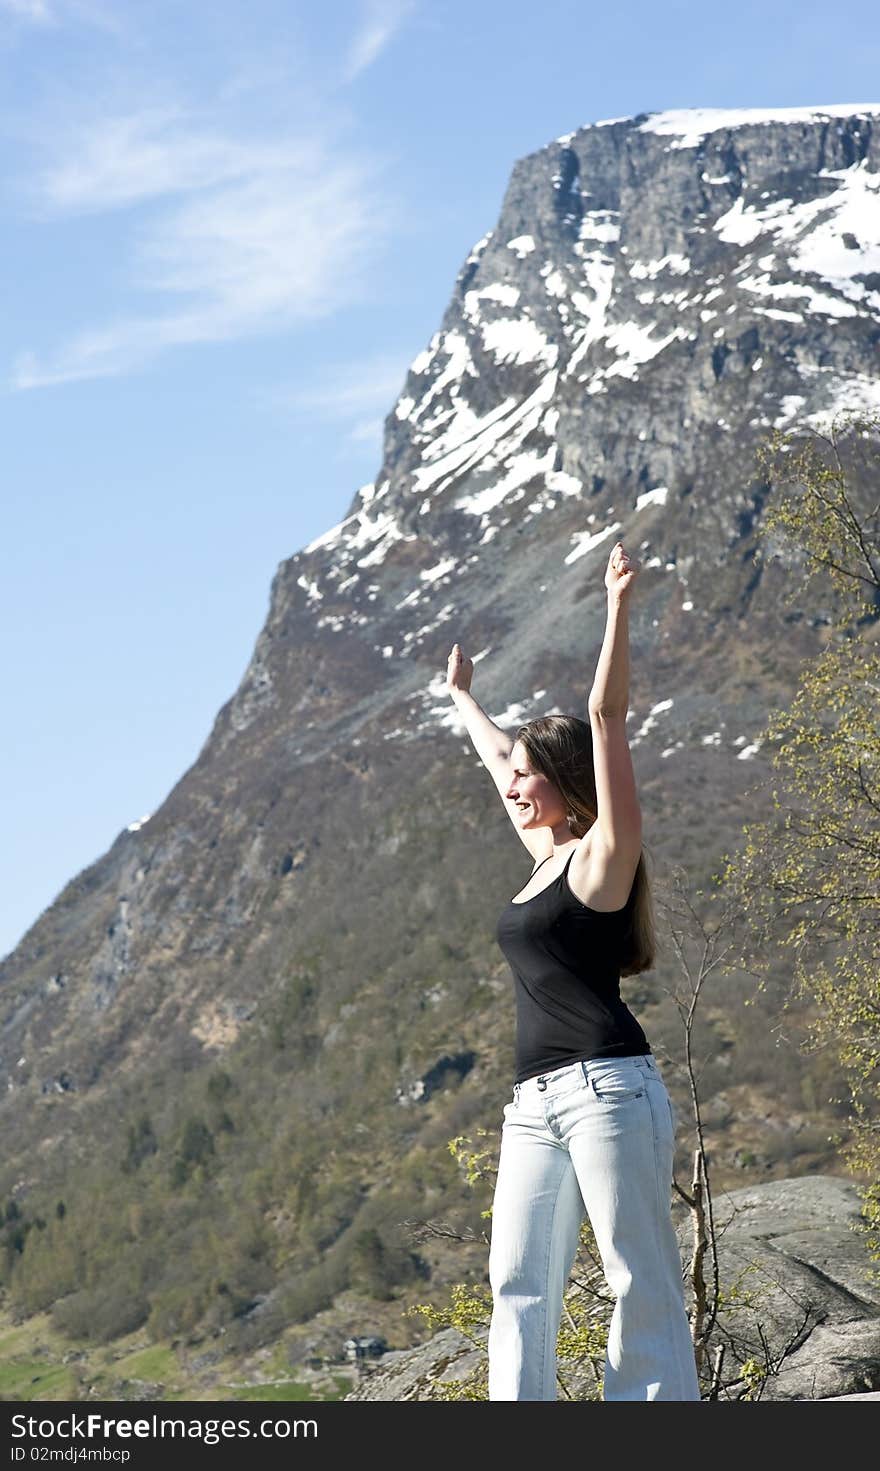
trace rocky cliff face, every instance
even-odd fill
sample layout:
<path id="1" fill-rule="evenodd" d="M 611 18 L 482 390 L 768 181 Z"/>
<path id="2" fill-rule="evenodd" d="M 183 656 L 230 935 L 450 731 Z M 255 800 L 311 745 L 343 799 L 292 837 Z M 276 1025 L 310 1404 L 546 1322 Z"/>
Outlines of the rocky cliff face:
<path id="1" fill-rule="evenodd" d="M 821 638 L 823 609 L 784 606 L 791 567 L 755 557 L 759 519 L 774 488 L 756 477 L 753 450 L 774 425 L 827 421 L 838 408 L 880 408 L 880 105 L 734 113 L 706 110 L 642 115 L 584 127 L 515 164 L 498 221 L 464 261 L 440 328 L 414 362 L 385 424 L 383 461 L 374 483 L 359 488 L 343 521 L 278 566 L 269 614 L 237 693 L 221 710 L 199 756 L 156 813 L 122 833 L 105 856 L 72 880 L 2 965 L 1 1080 L 7 1188 L 21 1196 L 70 1179 L 70 1162 L 114 1150 L 135 1098 L 150 1096 L 158 1130 L 172 1130 L 181 1079 L 221 1060 L 231 1076 L 278 1026 L 286 1116 L 329 1140 L 342 1094 L 372 1121 L 359 1143 L 364 1196 L 393 1176 L 402 1141 L 436 1144 L 453 1114 L 429 1110 L 446 1097 L 458 1124 L 497 1113 L 510 1069 L 513 1021 L 506 973 L 491 943 L 495 910 L 523 879 L 523 858 L 443 690 L 446 655 L 455 638 L 478 660 L 474 693 L 505 727 L 552 709 L 582 710 L 602 635 L 606 554 L 619 536 L 643 563 L 633 604 L 630 736 L 652 852 L 700 877 L 737 836 L 762 759 L 753 735 Z M 657 1051 L 672 1028 L 651 986 L 636 998 Z M 360 1220 L 357 1200 L 339 1231 Z"/>

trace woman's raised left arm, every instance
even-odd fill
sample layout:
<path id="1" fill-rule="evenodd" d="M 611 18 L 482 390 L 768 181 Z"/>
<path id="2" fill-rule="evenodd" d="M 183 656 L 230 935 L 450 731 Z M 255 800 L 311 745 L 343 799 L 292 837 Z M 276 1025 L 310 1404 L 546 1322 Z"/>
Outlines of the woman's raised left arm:
<path id="1" fill-rule="evenodd" d="M 607 594 L 607 622 L 595 677 L 588 701 L 588 709 L 593 739 L 593 757 L 597 799 L 597 818 L 593 839 L 600 836 L 609 855 L 614 854 L 623 866 L 638 859 L 642 841 L 641 813 L 626 730 L 629 690 L 628 602 L 630 589 L 638 571 L 638 565 L 618 541 L 612 549 L 605 575 Z"/>
<path id="2" fill-rule="evenodd" d="M 605 584 L 607 592 L 607 617 L 605 633 L 588 702 L 589 714 L 626 715 L 628 706 L 629 678 L 628 600 L 632 584 L 638 572 L 638 565 L 625 551 L 621 542 L 617 542 L 612 549 L 605 575 Z"/>

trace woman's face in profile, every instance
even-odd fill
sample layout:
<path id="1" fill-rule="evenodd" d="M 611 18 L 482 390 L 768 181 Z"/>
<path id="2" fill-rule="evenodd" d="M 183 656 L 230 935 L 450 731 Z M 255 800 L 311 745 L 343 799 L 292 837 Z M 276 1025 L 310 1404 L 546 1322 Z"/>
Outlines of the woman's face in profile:
<path id="1" fill-rule="evenodd" d="M 556 825 L 565 818 L 566 808 L 558 789 L 550 779 L 533 769 L 524 748 L 520 742 L 515 742 L 510 755 L 511 777 L 506 796 L 516 807 L 518 825 L 524 828 Z"/>

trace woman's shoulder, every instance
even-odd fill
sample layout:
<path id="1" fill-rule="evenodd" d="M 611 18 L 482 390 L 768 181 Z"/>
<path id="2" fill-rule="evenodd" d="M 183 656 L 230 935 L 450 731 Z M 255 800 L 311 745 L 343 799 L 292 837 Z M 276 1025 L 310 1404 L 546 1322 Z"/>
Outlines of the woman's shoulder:
<path id="1" fill-rule="evenodd" d="M 572 851 L 567 864 L 567 875 L 569 887 L 574 897 L 587 907 L 597 912 L 620 912 L 628 906 L 635 892 L 635 881 L 638 859 L 634 864 L 631 857 L 614 853 L 595 837 L 592 829 Z"/>

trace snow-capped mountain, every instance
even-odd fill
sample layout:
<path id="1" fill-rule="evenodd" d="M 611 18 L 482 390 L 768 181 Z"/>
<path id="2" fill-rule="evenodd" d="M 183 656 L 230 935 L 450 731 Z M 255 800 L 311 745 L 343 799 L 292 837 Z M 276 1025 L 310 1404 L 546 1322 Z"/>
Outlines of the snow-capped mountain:
<path id="1" fill-rule="evenodd" d="M 294 614 L 306 633 L 331 632 L 360 645 L 367 690 L 408 677 L 426 655 L 433 664 L 522 537 L 533 564 L 534 598 L 564 598 L 622 535 L 697 617 L 711 615 L 717 568 L 725 565 L 767 492 L 753 480 L 748 450 L 774 426 L 827 422 L 840 409 L 880 410 L 877 333 L 880 322 L 880 105 L 810 109 L 691 110 L 604 121 L 569 134 L 515 165 L 497 224 L 476 244 L 462 267 L 441 326 L 413 363 L 385 426 L 383 463 L 375 481 L 359 489 L 345 518 L 279 569 L 267 634 Z M 230 714 L 232 730 L 273 697 L 264 639 Z M 706 582 L 695 603 L 691 573 Z"/>

